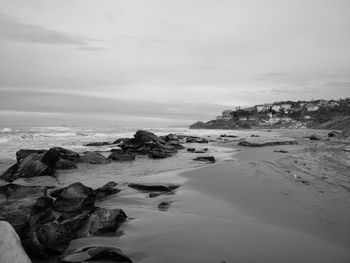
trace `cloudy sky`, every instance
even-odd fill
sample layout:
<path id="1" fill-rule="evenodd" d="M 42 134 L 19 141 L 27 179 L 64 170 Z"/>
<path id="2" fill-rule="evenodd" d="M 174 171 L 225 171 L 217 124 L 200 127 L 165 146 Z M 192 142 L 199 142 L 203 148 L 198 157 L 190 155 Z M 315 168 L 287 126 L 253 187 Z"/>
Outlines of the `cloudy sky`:
<path id="1" fill-rule="evenodd" d="M 117 125 L 151 125 L 156 126 L 188 124 L 196 120 L 207 120 L 216 117 L 223 109 L 289 99 L 338 98 L 350 96 L 350 1 L 344 0 L 138 0 L 0 0 L 0 119 L 4 122 L 34 124 L 50 120 L 54 122 L 76 121 L 95 123 L 103 121 Z"/>

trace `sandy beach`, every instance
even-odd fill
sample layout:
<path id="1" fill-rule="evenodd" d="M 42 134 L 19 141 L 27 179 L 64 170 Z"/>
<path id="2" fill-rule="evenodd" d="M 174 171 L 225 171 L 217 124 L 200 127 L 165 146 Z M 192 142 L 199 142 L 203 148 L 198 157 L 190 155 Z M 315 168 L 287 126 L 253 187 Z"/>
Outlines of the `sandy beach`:
<path id="1" fill-rule="evenodd" d="M 131 191 L 118 199 L 106 201 L 103 205 L 110 208 L 116 203 L 127 212 L 132 219 L 122 227 L 120 237 L 111 243 L 111 238 L 91 238 L 76 240 L 71 243 L 71 249 L 93 243 L 116 246 L 121 248 L 137 262 L 294 262 L 350 262 L 350 193 L 343 184 L 334 184 L 332 177 L 326 182 L 319 174 L 321 168 L 315 160 L 304 156 L 315 143 L 307 141 L 303 136 L 313 131 L 281 131 L 300 140 L 298 145 L 253 148 L 237 146 L 237 142 L 227 143 L 224 147 L 234 147 L 242 151 L 233 155 L 234 160 L 229 160 L 180 174 L 170 173 L 156 176 L 152 181 L 183 183 L 182 187 L 172 196 L 150 199 L 141 194 Z M 165 200 L 173 202 L 168 212 L 156 211 L 157 203 Z M 304 162 L 310 162 L 313 168 L 304 174 L 298 167 L 298 162 L 304 167 Z M 338 143 L 329 141 L 320 143 L 320 148 Z M 349 153 L 338 151 L 344 158 L 348 161 Z M 282 148 L 291 152 L 287 153 L 273 152 Z M 341 171 L 342 167 L 337 166 L 337 172 Z"/>

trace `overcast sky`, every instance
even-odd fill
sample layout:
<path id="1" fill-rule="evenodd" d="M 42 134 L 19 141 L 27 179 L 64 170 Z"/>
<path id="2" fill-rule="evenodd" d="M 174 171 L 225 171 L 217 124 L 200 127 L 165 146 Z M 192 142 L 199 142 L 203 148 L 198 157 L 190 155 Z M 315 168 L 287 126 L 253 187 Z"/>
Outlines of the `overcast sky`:
<path id="1" fill-rule="evenodd" d="M 330 99 L 350 96 L 350 1 L 344 0 L 156 0 L 0 0 L 0 119 L 7 120 L 26 119 L 28 123 L 37 118 L 59 118 L 61 122 L 70 117 L 78 119 L 100 118 L 112 123 L 155 125 L 188 124 L 195 120 L 208 120 L 215 117 L 224 109 L 267 102 L 319 98 Z"/>

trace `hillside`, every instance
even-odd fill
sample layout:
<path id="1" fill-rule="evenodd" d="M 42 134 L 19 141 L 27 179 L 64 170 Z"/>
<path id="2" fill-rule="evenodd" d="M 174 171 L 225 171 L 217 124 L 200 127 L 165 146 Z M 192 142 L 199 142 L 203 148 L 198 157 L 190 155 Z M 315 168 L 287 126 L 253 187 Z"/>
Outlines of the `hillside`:
<path id="1" fill-rule="evenodd" d="M 257 105 L 247 108 L 236 107 L 233 109 L 226 109 L 216 119 L 205 122 L 199 121 L 191 125 L 189 129 L 227 129 L 272 128 L 312 128 L 335 129 L 339 130 L 350 128 L 350 98 L 345 99 L 331 100 L 296 101 L 286 101 Z"/>

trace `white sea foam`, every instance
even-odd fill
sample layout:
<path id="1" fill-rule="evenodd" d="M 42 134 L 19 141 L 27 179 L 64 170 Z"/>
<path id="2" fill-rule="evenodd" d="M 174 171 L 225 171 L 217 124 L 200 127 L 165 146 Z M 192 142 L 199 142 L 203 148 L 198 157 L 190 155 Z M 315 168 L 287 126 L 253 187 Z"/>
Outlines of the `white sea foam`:
<path id="1" fill-rule="evenodd" d="M 12 129 L 10 128 L 4 128 L 0 130 L 1 133 L 8 133 L 12 131 Z"/>

